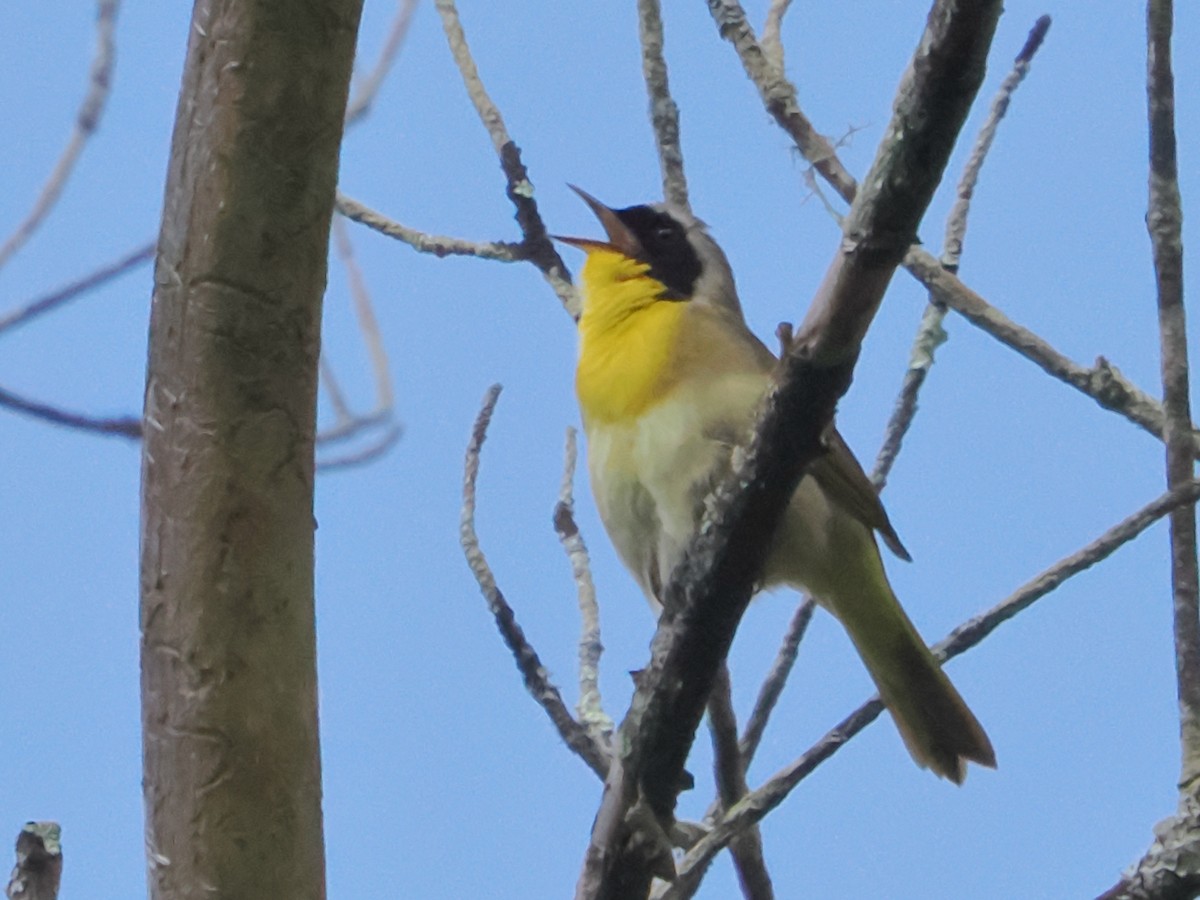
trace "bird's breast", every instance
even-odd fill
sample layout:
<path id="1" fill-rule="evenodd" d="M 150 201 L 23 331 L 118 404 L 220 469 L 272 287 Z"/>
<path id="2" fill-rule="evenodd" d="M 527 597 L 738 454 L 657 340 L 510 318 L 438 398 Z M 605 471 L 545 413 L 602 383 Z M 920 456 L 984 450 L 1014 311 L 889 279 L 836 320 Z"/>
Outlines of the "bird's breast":
<path id="1" fill-rule="evenodd" d="M 660 400 L 669 386 L 669 366 L 682 322 L 683 307 L 681 303 L 657 302 L 632 313 L 620 321 L 602 323 L 590 321 L 586 314 L 580 324 L 580 352 L 576 374 L 576 391 L 583 415 L 596 421 L 620 423 L 635 419 Z"/>
<path id="2" fill-rule="evenodd" d="M 638 415 L 614 422 L 584 414 L 590 480 L 599 512 L 615 548 L 649 595 L 651 582 L 666 580 L 694 531 L 705 499 L 714 483 L 727 469 L 733 443 L 742 438 L 751 421 L 755 402 L 763 387 L 763 377 L 753 372 L 711 380 L 695 379 L 675 386 Z"/>

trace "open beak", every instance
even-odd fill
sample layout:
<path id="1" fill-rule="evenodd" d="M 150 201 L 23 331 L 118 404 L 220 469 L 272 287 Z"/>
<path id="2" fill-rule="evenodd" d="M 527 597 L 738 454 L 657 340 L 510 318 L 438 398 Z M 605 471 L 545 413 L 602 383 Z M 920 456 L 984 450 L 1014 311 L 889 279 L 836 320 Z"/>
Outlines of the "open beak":
<path id="1" fill-rule="evenodd" d="M 602 224 L 608 238 L 607 242 L 590 239 L 556 235 L 551 235 L 555 239 L 585 251 L 593 249 L 613 249 L 631 258 L 638 258 L 644 252 L 640 242 L 631 230 L 621 221 L 616 212 L 579 187 L 569 184 L 568 186 L 584 200 Z"/>

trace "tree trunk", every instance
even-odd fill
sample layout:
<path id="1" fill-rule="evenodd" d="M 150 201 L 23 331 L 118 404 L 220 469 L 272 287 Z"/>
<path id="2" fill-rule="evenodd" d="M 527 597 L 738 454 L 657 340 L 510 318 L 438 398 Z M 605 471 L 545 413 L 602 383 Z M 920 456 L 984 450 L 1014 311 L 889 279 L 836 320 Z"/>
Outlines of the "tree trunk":
<path id="1" fill-rule="evenodd" d="M 141 644 L 144 780 L 151 898 L 324 898 L 325 894 L 315 655 L 313 575 L 313 460 L 320 315 L 341 134 L 362 0 L 319 0 L 301 5 L 264 0 L 200 0 L 195 6 L 172 146 L 156 266 L 144 417 L 141 561 Z"/>

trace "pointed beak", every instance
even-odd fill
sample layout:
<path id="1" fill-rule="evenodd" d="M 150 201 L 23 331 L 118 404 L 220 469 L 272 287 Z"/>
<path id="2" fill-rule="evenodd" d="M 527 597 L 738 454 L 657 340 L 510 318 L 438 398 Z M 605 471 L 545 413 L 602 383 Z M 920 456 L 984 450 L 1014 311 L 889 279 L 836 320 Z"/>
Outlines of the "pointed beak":
<path id="1" fill-rule="evenodd" d="M 631 258 L 637 258 L 644 252 L 640 242 L 634 234 L 621 220 L 613 210 L 579 187 L 569 183 L 568 186 L 582 198 L 599 220 L 607 235 L 607 242 L 591 239 L 554 235 L 555 239 L 584 250 L 611 248 Z"/>

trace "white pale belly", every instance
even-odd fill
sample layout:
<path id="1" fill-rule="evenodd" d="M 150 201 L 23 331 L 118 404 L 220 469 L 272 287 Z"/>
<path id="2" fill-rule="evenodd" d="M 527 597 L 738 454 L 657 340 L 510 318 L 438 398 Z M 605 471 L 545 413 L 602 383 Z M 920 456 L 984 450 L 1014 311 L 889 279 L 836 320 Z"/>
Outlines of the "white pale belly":
<path id="1" fill-rule="evenodd" d="M 714 468 L 725 466 L 731 449 L 727 438 L 713 438 L 747 427 L 764 380 L 761 375 L 733 375 L 699 386 L 680 389 L 629 424 L 584 423 L 588 438 L 588 466 L 596 504 L 614 546 L 653 604 L 656 585 L 666 581 L 694 533 Z M 724 428 L 714 428 L 716 423 L 726 423 Z"/>

